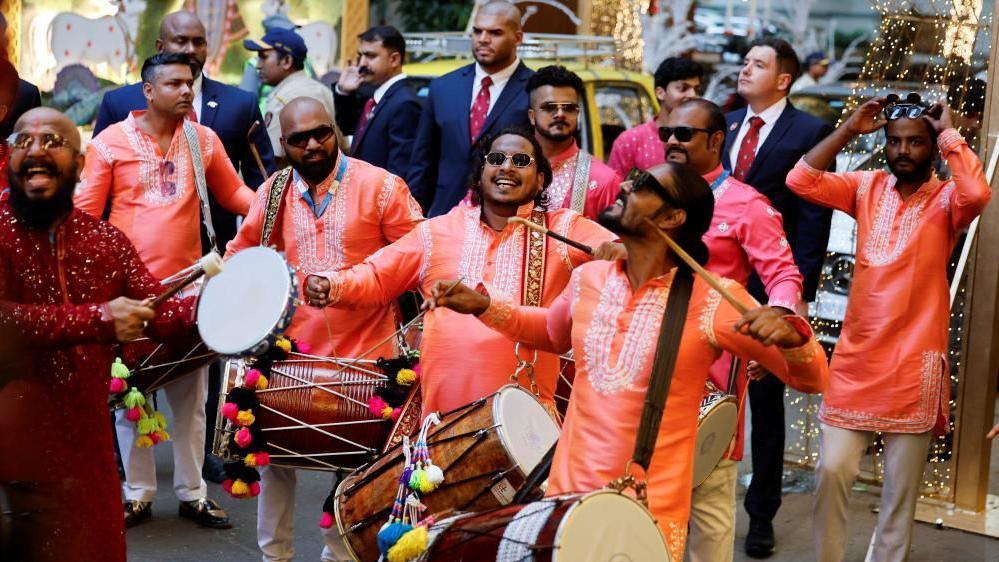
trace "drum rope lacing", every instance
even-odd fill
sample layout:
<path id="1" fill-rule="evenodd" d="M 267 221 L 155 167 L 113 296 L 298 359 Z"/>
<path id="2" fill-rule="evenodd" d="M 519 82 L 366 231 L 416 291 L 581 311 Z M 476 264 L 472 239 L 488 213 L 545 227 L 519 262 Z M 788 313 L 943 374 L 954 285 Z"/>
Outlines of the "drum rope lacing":
<path id="1" fill-rule="evenodd" d="M 630 488 L 635 492 L 635 497 L 644 507 L 648 508 L 647 493 L 647 484 L 645 479 L 638 479 L 632 473 L 633 459 L 629 459 L 625 468 L 625 475 L 615 479 L 609 483 L 606 487 L 621 493 Z"/>
<path id="2" fill-rule="evenodd" d="M 556 499 L 546 499 L 526 505 L 523 510 L 509 520 L 498 522 L 492 527 L 482 531 L 462 528 L 457 531 L 469 536 L 439 551 L 434 551 L 434 555 L 442 555 L 478 538 L 485 537 L 498 539 L 501 544 L 506 541 L 525 547 L 527 551 L 526 555 L 518 559 L 505 558 L 511 562 L 515 560 L 524 561 L 531 560 L 535 552 L 539 550 L 559 548 L 554 544 L 538 544 L 525 540 L 506 536 L 506 528 L 526 519 L 533 519 L 542 514 L 546 516 L 539 522 L 542 526 L 546 519 L 564 500 Z M 539 506 L 538 510 L 525 513 L 534 504 L 547 504 Z M 503 534 L 499 534 L 495 531 L 503 529 Z M 547 506 L 551 506 L 545 513 Z"/>
<path id="3" fill-rule="evenodd" d="M 517 361 L 517 366 L 510 377 L 510 382 L 519 385 L 519 378 L 521 374 L 525 374 L 528 378 L 530 383 L 530 390 L 536 397 L 540 398 L 541 396 L 535 377 L 534 366 L 538 358 L 538 353 L 536 349 L 533 349 L 533 358 L 529 361 L 522 358 L 520 353 L 521 343 L 517 342 L 515 346 L 515 354 Z"/>

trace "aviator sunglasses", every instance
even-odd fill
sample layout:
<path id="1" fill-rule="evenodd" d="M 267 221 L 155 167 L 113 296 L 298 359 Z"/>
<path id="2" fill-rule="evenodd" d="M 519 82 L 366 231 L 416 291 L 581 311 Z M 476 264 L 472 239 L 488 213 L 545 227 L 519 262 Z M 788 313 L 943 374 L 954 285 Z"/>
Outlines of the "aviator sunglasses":
<path id="1" fill-rule="evenodd" d="M 71 148 L 69 139 L 58 133 L 41 133 L 38 137 L 42 149 L 46 151 L 63 148 Z M 12 133 L 7 139 L 9 146 L 13 149 L 28 149 L 34 141 L 34 137 L 30 134 L 25 132 Z"/>
<path id="2" fill-rule="evenodd" d="M 502 167 L 508 158 L 509 158 L 515 168 L 526 168 L 535 162 L 535 158 L 528 154 L 524 153 L 516 153 L 509 155 L 502 152 L 490 152 L 485 157 L 485 162 L 491 166 L 498 167 Z"/>

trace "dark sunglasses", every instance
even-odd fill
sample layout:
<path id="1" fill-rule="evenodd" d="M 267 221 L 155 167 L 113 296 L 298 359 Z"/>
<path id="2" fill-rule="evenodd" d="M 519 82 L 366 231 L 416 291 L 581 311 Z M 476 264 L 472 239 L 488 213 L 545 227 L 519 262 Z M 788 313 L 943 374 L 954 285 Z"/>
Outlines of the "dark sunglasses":
<path id="1" fill-rule="evenodd" d="M 295 133 L 285 138 L 285 143 L 296 148 L 304 148 L 308 146 L 310 140 L 315 140 L 320 144 L 324 143 L 334 136 L 335 132 L 332 127 L 323 125 L 312 130 Z"/>
<path id="2" fill-rule="evenodd" d="M 675 200 L 653 175 L 646 171 L 636 168 L 632 168 L 625 178 L 625 184 L 630 183 L 630 191 L 635 193 L 652 192 L 656 194 L 672 207 L 680 207 Z"/>
<path id="3" fill-rule="evenodd" d="M 72 148 L 69 139 L 57 133 L 43 133 L 37 136 L 42 149 L 46 151 L 63 148 Z M 29 133 L 23 132 L 10 134 L 6 141 L 12 149 L 28 149 L 33 144 L 35 137 Z"/>
<path id="4" fill-rule="evenodd" d="M 905 101 L 901 101 L 900 96 L 893 93 L 886 96 L 886 105 L 883 112 L 887 120 L 892 121 L 902 118 L 913 119 L 917 119 L 929 111 L 930 105 L 922 101 L 921 97 L 918 93 L 912 92 L 907 95 Z"/>
<path id="5" fill-rule="evenodd" d="M 546 102 L 541 104 L 540 109 L 546 113 L 551 114 L 557 114 L 560 110 L 564 113 L 569 114 L 578 114 L 580 110 L 579 104 L 570 102 Z"/>
<path id="6" fill-rule="evenodd" d="M 696 132 L 703 132 L 709 134 L 712 132 L 708 129 L 684 126 L 674 127 L 661 126 L 658 130 L 660 140 L 665 143 L 668 142 L 671 137 L 675 137 L 679 142 L 690 142 Z"/>
<path id="7" fill-rule="evenodd" d="M 524 153 L 515 153 L 510 155 L 500 152 L 490 152 L 485 157 L 485 162 L 491 166 L 498 167 L 503 166 L 508 157 L 515 168 L 526 168 L 535 162 L 535 158 L 528 154 Z"/>

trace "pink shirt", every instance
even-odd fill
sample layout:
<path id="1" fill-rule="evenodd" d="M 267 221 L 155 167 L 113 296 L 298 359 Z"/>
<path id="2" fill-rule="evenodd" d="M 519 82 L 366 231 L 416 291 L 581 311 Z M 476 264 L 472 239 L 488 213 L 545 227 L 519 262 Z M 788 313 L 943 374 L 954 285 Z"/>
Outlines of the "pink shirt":
<path id="1" fill-rule="evenodd" d="M 904 201 L 895 187 L 896 177 L 882 170 L 838 174 L 816 170 L 801 159 L 787 177 L 787 187 L 806 200 L 843 211 L 857 220 L 857 252 L 853 280 L 842 330 L 831 362 L 830 381 L 819 415 L 822 422 L 847 429 L 901 433 L 947 432 L 951 383 L 948 374 L 949 288 L 945 271 L 959 231 L 980 214 L 992 196 L 979 159 L 955 129 L 949 129 L 938 135 L 939 150 L 953 173 L 953 180 L 941 181 L 934 176 Z"/>
<path id="2" fill-rule="evenodd" d="M 135 119 L 146 111 L 132 111 L 125 120 L 108 127 L 87 145 L 83 180 L 74 197 L 74 205 L 97 219 L 102 216 L 109 197 L 111 202 L 109 222 L 125 233 L 152 274 L 159 279 L 166 278 L 195 263 L 202 255 L 200 202 L 195 184 L 194 173 L 182 121 L 178 124 L 167 152 L 163 154 L 156 140 L 139 129 Z M 254 195 L 238 175 L 216 133 L 205 126 L 193 122 L 201 149 L 207 187 L 223 207 L 236 214 L 246 215 Z"/>
<path id="3" fill-rule="evenodd" d="M 676 269 L 633 290 L 621 262 L 594 261 L 575 270 L 568 286 L 548 308 L 516 306 L 492 290 L 490 308 L 480 317 L 483 322 L 503 334 L 543 350 L 561 352 L 572 349 L 576 358 L 576 379 L 552 466 L 547 495 L 596 490 L 623 475 L 628 460 L 632 457 L 669 290 Z M 670 390 L 647 476 L 649 507 L 665 538 L 673 560 L 682 560 L 690 510 L 693 462 L 699 406 L 710 366 L 723 350 L 759 361 L 778 377 L 804 392 L 821 392 L 825 387 L 828 371 L 825 354 L 814 338 L 796 350 L 765 346 L 732 328 L 741 315 L 702 279 L 695 279 Z M 722 281 L 737 298 L 751 307 L 756 305 L 744 288 L 729 280 Z"/>
<path id="4" fill-rule="evenodd" d="M 429 219 L 405 237 L 349 270 L 325 273 L 332 283 L 331 294 L 332 307 L 350 307 L 383 306 L 407 290 L 420 290 L 425 296 L 437 281 L 462 279 L 469 287 L 485 283 L 519 300 L 523 290 L 526 253 L 528 249 L 526 229 L 523 225 L 508 225 L 498 233 L 481 220 L 481 207 L 463 202 L 444 215 Z M 423 413 L 452 410 L 494 392 L 509 381 L 517 366 L 515 342 L 487 328 L 474 317 L 439 308 L 425 315 L 421 351 Z M 545 244 L 544 273 L 541 304 L 549 305 L 565 286 L 573 269 L 591 259 L 589 255 L 549 238 Z M 593 247 L 616 238 L 609 231 L 571 211 L 565 209 L 545 212 L 547 228 Z M 535 367 L 535 378 L 542 401 L 552 405 L 559 368 L 559 355 L 540 352 Z M 531 216 L 533 204 L 522 206 L 517 215 L 524 217 Z M 528 360 L 533 357 L 533 349 L 523 348 L 520 355 Z M 523 375 L 518 382 L 529 389 L 530 381 Z"/>
<path id="5" fill-rule="evenodd" d="M 377 251 L 407 234 L 424 220 L 419 205 L 412 197 L 404 181 L 385 170 L 341 154 L 331 175 L 318 186 L 316 208 L 321 208 L 324 196 L 329 193 L 329 201 L 318 217 L 301 193 L 305 183 L 295 179 L 285 190 L 280 214 L 271 241 L 295 269 L 300 288 L 308 274 L 354 266 Z M 303 304 L 298 307 L 287 334 L 311 344 L 313 355 L 347 357 L 357 357 L 393 333 L 396 325 L 395 309 L 389 301 L 380 306 L 361 311 L 351 311 L 317 308 Z M 247 217 L 234 239 L 227 246 L 227 257 L 259 244 L 264 221 L 263 211 L 277 174 L 273 174 L 261 187 Z M 373 359 L 395 353 L 395 340 L 390 341 L 364 358 Z"/>
<path id="6" fill-rule="evenodd" d="M 633 168 L 644 170 L 665 162 L 665 144 L 659 139 L 657 123 L 654 119 L 646 123 L 634 127 L 623 132 L 615 141 L 607 164 L 623 177 Z"/>
<path id="7" fill-rule="evenodd" d="M 598 159 L 591 157 L 590 161 L 584 206 L 581 211 L 584 216 L 595 220 L 598 214 L 612 203 L 620 193 L 620 186 L 622 179 L 616 172 Z M 550 207 L 555 208 L 572 208 L 573 187 L 575 182 L 578 156 L 580 150 L 574 141 L 571 147 L 550 159 L 553 175 L 553 181 L 547 189 Z"/>

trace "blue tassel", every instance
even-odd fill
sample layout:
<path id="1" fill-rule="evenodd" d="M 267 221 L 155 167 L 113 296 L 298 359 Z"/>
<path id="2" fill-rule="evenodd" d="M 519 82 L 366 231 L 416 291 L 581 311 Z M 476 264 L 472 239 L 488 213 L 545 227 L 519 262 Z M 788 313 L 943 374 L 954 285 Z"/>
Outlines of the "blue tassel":
<path id="1" fill-rule="evenodd" d="M 383 526 L 377 535 L 377 540 L 378 546 L 383 556 L 387 554 L 388 550 L 405 534 L 414 528 L 408 524 L 396 522 Z"/>

